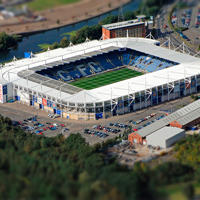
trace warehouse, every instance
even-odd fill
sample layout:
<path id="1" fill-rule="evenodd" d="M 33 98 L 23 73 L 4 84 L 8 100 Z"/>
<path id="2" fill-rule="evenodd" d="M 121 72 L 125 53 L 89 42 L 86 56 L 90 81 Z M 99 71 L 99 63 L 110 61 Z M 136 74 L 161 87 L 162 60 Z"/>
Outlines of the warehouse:
<path id="1" fill-rule="evenodd" d="M 148 143 L 147 141 L 147 137 L 151 135 L 169 125 L 172 127 L 183 128 L 181 129 L 186 129 L 199 123 L 200 123 L 200 100 L 198 100 L 184 107 L 169 115 L 164 118 L 157 121 L 148 126 L 145 127 L 140 130 L 129 135 L 129 140 L 133 145 L 133 143 L 144 144 Z"/>
<path id="2" fill-rule="evenodd" d="M 161 129 L 157 131 L 156 131 L 150 135 L 146 137 L 147 145 L 156 146 L 156 147 L 158 146 L 162 148 L 167 148 L 169 147 L 185 136 L 185 132 L 184 129 L 177 128 L 175 127 L 165 127 Z"/>
<path id="3" fill-rule="evenodd" d="M 200 123 L 200 108 L 196 109 L 195 111 L 191 112 L 185 116 L 182 117 L 170 123 L 170 126 L 186 129 L 187 129 Z"/>

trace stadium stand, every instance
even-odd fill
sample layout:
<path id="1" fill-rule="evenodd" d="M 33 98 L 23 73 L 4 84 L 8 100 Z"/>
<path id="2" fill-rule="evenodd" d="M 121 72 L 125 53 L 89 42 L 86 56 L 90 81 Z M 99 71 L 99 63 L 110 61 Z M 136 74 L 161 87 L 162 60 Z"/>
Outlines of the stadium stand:
<path id="1" fill-rule="evenodd" d="M 38 69 L 37 73 L 56 80 L 62 80 L 68 82 L 84 77 L 90 76 L 101 72 L 113 70 L 121 66 L 128 66 L 148 72 L 153 72 L 159 70 L 178 64 L 167 60 L 161 59 L 160 58 L 129 49 L 115 49 L 110 52 L 102 52 L 102 54 L 94 55 L 88 58 L 82 58 L 76 61 L 74 60 L 68 63 L 59 65 L 52 68 L 42 69 Z"/>

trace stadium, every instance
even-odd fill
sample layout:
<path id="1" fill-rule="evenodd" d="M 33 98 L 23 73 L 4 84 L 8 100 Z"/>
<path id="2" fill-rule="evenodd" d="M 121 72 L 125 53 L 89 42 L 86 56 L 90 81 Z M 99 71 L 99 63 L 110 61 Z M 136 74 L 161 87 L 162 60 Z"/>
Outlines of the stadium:
<path id="1" fill-rule="evenodd" d="M 171 100 L 195 93 L 200 91 L 200 59 L 192 56 L 161 47 L 159 41 L 145 38 L 130 38 L 117 38 L 106 40 L 96 41 L 87 41 L 81 44 L 55 50 L 51 50 L 31 56 L 31 58 L 26 58 L 8 63 L 1 68 L 0 93 L 0 101 L 3 103 L 13 101 L 17 101 L 51 113 L 55 113 L 60 116 L 67 119 L 85 120 L 105 118 L 124 114 L 162 103 Z"/>

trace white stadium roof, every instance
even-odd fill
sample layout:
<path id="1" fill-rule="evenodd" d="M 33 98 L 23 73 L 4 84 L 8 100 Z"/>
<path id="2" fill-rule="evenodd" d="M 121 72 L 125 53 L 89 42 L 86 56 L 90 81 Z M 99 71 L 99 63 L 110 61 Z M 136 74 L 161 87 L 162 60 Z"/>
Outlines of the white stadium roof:
<path id="1" fill-rule="evenodd" d="M 58 98 L 66 102 L 81 103 L 93 103 L 106 101 L 131 94 L 158 86 L 166 84 L 173 81 L 177 81 L 195 75 L 200 74 L 200 59 L 192 56 L 157 46 L 158 41 L 142 38 L 116 38 L 114 39 L 98 41 L 96 40 L 73 46 L 66 48 L 61 48 L 37 54 L 32 58 L 28 58 L 8 63 L 2 68 L 2 78 L 4 81 L 11 82 L 20 86 L 29 88 L 55 98 Z M 19 77 L 18 72 L 25 70 L 32 70 L 34 74 L 34 68 L 39 68 L 44 65 L 47 68 L 52 65 L 49 63 L 60 63 L 69 60 L 73 57 L 89 57 L 93 55 L 95 51 L 98 54 L 105 51 L 107 52 L 113 48 L 128 48 L 175 62 L 180 64 L 170 67 L 166 69 L 150 73 L 108 85 L 90 90 L 82 90 L 74 94 L 67 93 L 55 88 L 53 89 L 44 84 L 41 88 L 42 83 L 37 83 L 24 78 Z"/>

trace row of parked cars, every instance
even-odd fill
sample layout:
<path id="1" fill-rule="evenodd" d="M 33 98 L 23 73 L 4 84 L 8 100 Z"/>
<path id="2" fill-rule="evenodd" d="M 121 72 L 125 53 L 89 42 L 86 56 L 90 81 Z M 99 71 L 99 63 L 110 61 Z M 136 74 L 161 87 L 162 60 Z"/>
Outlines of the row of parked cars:
<path id="1" fill-rule="evenodd" d="M 115 125 L 111 123 L 110 122 L 109 126 L 95 125 L 91 128 L 93 128 L 93 130 L 88 129 L 84 129 L 84 134 L 95 135 L 99 137 L 104 138 L 108 137 L 109 134 L 107 133 L 112 133 L 116 134 L 120 132 L 121 132 L 121 130 L 117 128 L 109 127 L 110 126 L 122 127 L 122 124 L 115 124 Z"/>
<path id="2" fill-rule="evenodd" d="M 113 133 L 117 133 L 121 131 L 120 129 L 112 128 L 111 128 L 107 126 L 98 125 L 94 125 L 93 128 L 93 129 L 100 130 L 101 130 L 105 132 Z"/>
<path id="3" fill-rule="evenodd" d="M 136 121 L 131 120 L 128 122 L 134 124 L 132 125 L 137 125 L 147 120 L 149 120 L 149 119 L 154 117 L 155 115 L 156 117 L 156 113 L 153 113 L 149 115 L 144 118 L 140 119 Z"/>
<path id="4" fill-rule="evenodd" d="M 43 135 L 43 132 L 49 130 L 55 131 L 56 130 L 60 127 L 64 129 L 65 132 L 65 129 L 69 130 L 68 129 L 64 127 L 66 126 L 63 124 L 51 123 L 47 122 L 45 123 L 41 123 L 38 121 L 36 116 L 29 118 L 22 121 L 13 121 L 13 125 L 15 126 L 19 126 L 25 131 L 31 132 L 33 134 Z"/>
<path id="5" fill-rule="evenodd" d="M 106 133 L 94 130 L 84 129 L 84 134 L 95 135 L 101 138 L 105 138 L 108 137 L 108 134 Z"/>
<path id="6" fill-rule="evenodd" d="M 165 117 L 165 115 L 162 115 L 158 117 L 150 121 L 149 121 L 146 123 L 138 127 L 133 129 L 133 131 L 137 131 L 153 123 L 157 120 L 159 120 Z M 135 125 L 137 125 L 155 116 L 157 114 L 154 113 L 144 118 L 137 121 L 133 121 L 131 122 L 132 121 L 128 121 Z"/>
<path id="7" fill-rule="evenodd" d="M 109 126 L 113 127 L 114 125 L 114 127 L 126 129 L 130 127 L 129 126 L 125 124 L 121 123 L 109 123 Z"/>

